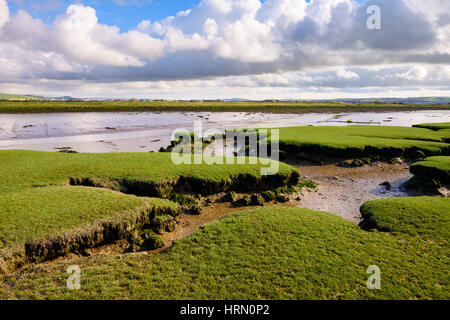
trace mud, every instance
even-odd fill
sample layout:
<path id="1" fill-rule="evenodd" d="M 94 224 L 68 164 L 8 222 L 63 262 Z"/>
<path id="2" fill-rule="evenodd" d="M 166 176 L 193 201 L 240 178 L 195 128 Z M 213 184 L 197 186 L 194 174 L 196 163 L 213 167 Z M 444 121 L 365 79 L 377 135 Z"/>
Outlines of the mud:
<path id="1" fill-rule="evenodd" d="M 364 112 L 340 112 L 293 114 L 277 114 L 262 112 L 255 113 L 235 112 L 175 112 L 171 113 L 161 112 L 77 113 L 23 114 L 2 114 L 0 121 L 0 149 L 20 149 L 44 151 L 54 151 L 55 147 L 69 146 L 79 152 L 140 152 L 157 151 L 162 147 L 169 145 L 172 132 L 176 129 L 181 128 L 193 130 L 194 120 L 205 119 L 204 130 L 213 129 L 258 128 L 301 126 L 316 125 L 314 126 L 329 125 L 342 126 L 352 124 L 365 124 L 389 126 L 409 126 L 420 123 L 450 122 L 450 110 L 443 110 L 380 112 L 380 110 L 369 112 Z"/>
<path id="2" fill-rule="evenodd" d="M 289 163 L 301 171 L 303 177 L 311 180 L 318 186 L 318 190 L 302 191 L 300 207 L 329 212 L 342 217 L 357 224 L 362 218 L 359 210 L 361 205 L 365 202 L 371 200 L 390 197 L 396 197 L 417 196 L 421 194 L 416 191 L 406 191 L 403 184 L 414 176 L 409 171 L 409 166 L 405 164 L 396 164 L 378 163 L 356 168 L 348 168 L 342 167 L 332 164 L 322 166 L 312 165 L 306 162 L 300 163 L 294 163 Z M 389 182 L 390 186 L 385 183 Z"/>

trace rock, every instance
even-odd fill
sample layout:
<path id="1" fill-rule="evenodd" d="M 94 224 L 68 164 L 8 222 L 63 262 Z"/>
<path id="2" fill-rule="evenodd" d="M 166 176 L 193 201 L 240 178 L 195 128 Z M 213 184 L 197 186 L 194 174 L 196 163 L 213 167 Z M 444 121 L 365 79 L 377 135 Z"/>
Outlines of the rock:
<path id="1" fill-rule="evenodd" d="M 255 206 L 264 206 L 265 202 L 265 201 L 261 194 L 253 194 L 251 198 L 251 204 Z"/>
<path id="2" fill-rule="evenodd" d="M 276 197 L 276 201 L 281 203 L 285 203 L 290 201 L 290 200 L 289 196 L 285 195 L 279 195 Z"/>
<path id="3" fill-rule="evenodd" d="M 268 202 L 275 200 L 276 196 L 276 194 L 272 191 L 264 191 L 266 192 L 262 192 L 261 195 L 267 203 Z"/>
<path id="4" fill-rule="evenodd" d="M 442 196 L 446 198 L 449 198 L 450 196 L 450 190 L 445 187 L 441 187 L 437 189 L 438 194 L 440 194 Z"/>
<path id="5" fill-rule="evenodd" d="M 240 204 L 244 206 L 250 206 L 252 201 L 251 197 L 247 195 L 245 196 L 240 200 Z"/>
<path id="6" fill-rule="evenodd" d="M 386 181 L 382 183 L 381 182 L 380 186 L 384 186 L 387 190 L 391 190 L 392 188 L 392 186 L 390 182 L 388 181 Z"/>
<path id="7" fill-rule="evenodd" d="M 235 192 L 231 191 L 232 192 L 229 192 L 221 199 L 225 202 L 236 202 L 238 199 L 237 194 Z"/>
<path id="8" fill-rule="evenodd" d="M 190 214 L 195 215 L 201 215 L 202 213 L 202 208 L 199 206 L 193 206 L 189 211 Z"/>

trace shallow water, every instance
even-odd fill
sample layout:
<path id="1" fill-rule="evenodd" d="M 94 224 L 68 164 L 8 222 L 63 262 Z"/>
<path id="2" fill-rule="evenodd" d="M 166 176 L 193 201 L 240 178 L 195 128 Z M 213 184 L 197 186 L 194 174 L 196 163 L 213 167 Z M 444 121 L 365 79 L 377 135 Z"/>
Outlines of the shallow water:
<path id="1" fill-rule="evenodd" d="M 313 125 L 331 125 L 340 126 L 349 125 L 349 120 L 353 124 L 363 124 L 393 126 L 409 126 L 420 123 L 450 122 L 450 111 L 413 111 L 409 112 L 392 112 L 378 113 L 374 112 L 354 113 L 271 114 L 267 113 L 220 113 L 206 112 L 196 113 L 182 112 L 168 113 L 158 112 L 94 113 L 62 113 L 40 114 L 0 114 L 0 149 L 22 149 L 46 151 L 55 151 L 59 148 L 69 148 L 81 152 L 139 152 L 158 151 L 161 146 L 165 147 L 169 144 L 172 132 L 180 128 L 192 130 L 195 120 L 202 120 L 204 130 L 215 128 L 222 130 L 229 128 L 283 127 Z"/>

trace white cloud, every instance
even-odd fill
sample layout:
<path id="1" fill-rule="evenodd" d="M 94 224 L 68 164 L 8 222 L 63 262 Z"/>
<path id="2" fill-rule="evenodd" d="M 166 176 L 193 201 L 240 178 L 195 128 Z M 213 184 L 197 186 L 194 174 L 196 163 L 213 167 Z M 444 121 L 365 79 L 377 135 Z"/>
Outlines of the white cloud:
<path id="1" fill-rule="evenodd" d="M 210 18 L 209 18 L 205 21 L 204 26 L 204 31 L 208 39 L 212 39 L 217 34 L 218 30 L 218 26 L 215 20 Z"/>
<path id="2" fill-rule="evenodd" d="M 414 66 L 410 67 L 408 71 L 402 73 L 398 73 L 397 72 L 396 77 L 403 79 L 410 80 L 417 80 L 421 81 L 426 79 L 428 75 L 428 73 L 427 69 L 423 66 L 416 65 L 418 66 Z"/>
<path id="3" fill-rule="evenodd" d="M 359 79 L 359 75 L 357 73 L 343 69 L 339 69 L 341 70 L 336 71 L 336 76 L 337 74 L 338 78 L 345 79 Z"/>
<path id="4" fill-rule="evenodd" d="M 6 2 L 6 0 L 0 0 L 0 28 L 6 23 L 9 21 L 9 11 L 8 6 Z"/>

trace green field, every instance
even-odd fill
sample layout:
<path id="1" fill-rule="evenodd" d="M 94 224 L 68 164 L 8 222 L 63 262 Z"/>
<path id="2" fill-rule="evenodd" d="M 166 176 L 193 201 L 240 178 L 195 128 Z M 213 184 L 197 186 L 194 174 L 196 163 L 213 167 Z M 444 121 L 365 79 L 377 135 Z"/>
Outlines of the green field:
<path id="1" fill-rule="evenodd" d="M 338 157 L 384 156 L 389 157 L 415 157 L 420 150 L 424 155 L 432 155 L 449 154 L 450 150 L 450 144 L 444 142 L 450 137 L 450 132 L 444 131 L 435 131 L 419 128 L 368 126 L 352 125 L 343 127 L 300 127 L 280 128 L 280 149 L 294 155 L 299 152 L 306 152 L 312 154 L 319 154 L 327 156 Z"/>
<path id="2" fill-rule="evenodd" d="M 39 99 L 35 97 L 19 95 L 7 94 L 0 94 L 0 102 L 1 100 L 12 101 L 34 101 L 39 100 Z"/>
<path id="3" fill-rule="evenodd" d="M 446 104 L 414 104 L 408 105 L 400 104 L 378 103 L 312 102 L 281 102 L 277 101 L 255 102 L 248 101 L 244 102 L 204 101 L 136 101 L 130 100 L 128 101 L 54 101 L 8 102 L 0 102 L 0 113 L 32 113 L 55 112 L 109 112 L 132 111 L 183 111 L 248 112 L 298 113 L 319 112 L 337 112 L 346 111 L 350 112 L 365 111 L 394 111 L 417 110 L 450 110 L 450 105 Z"/>
<path id="4" fill-rule="evenodd" d="M 353 224 L 329 213 L 317 212 L 301 208 L 269 207 L 233 214 L 207 226 L 185 239 L 178 241 L 173 248 L 160 254 L 150 255 L 143 254 L 107 257 L 103 256 L 74 261 L 82 270 L 81 290 L 68 291 L 66 285 L 68 263 L 28 270 L 0 281 L 0 298 L 9 299 L 449 299 L 448 254 L 448 233 L 439 233 L 448 223 L 449 199 L 434 203 L 433 199 L 425 200 L 421 214 L 401 212 L 409 217 L 401 220 L 402 226 L 396 227 L 395 233 L 364 231 Z M 381 270 L 381 290 L 369 290 L 365 284 L 369 276 L 366 272 L 369 265 L 378 265 Z M 396 215 L 394 211 L 385 212 L 385 207 L 371 205 L 372 211 L 378 216 Z M 434 223 L 444 222 L 443 226 L 433 232 Z M 428 230 L 414 233 L 410 230 Z M 431 202 L 433 210 L 427 210 Z M 391 222 L 380 222 L 387 226 Z"/>
<path id="5" fill-rule="evenodd" d="M 450 185 L 450 156 L 436 156 L 427 158 L 422 161 L 417 162 L 411 165 L 410 170 L 415 176 L 424 181 L 428 181 L 435 180 L 443 184 Z"/>
<path id="6" fill-rule="evenodd" d="M 240 191 L 266 190 L 298 183 L 299 174 L 297 170 L 285 164 L 280 164 L 280 172 L 273 176 L 260 176 L 261 165 L 176 165 L 172 163 L 170 153 L 71 154 L 25 151 L 1 151 L 0 186 L 0 269 L 11 269 L 29 260 L 43 260 L 83 248 L 108 243 L 123 237 L 131 236 L 130 232 L 148 225 L 152 227 L 154 216 L 168 214 L 172 216 L 178 213 L 177 204 L 161 199 L 139 198 L 133 195 L 169 198 L 179 193 L 194 193 L 211 194 L 229 190 Z M 7 261 L 2 265 L 2 258 Z"/>

